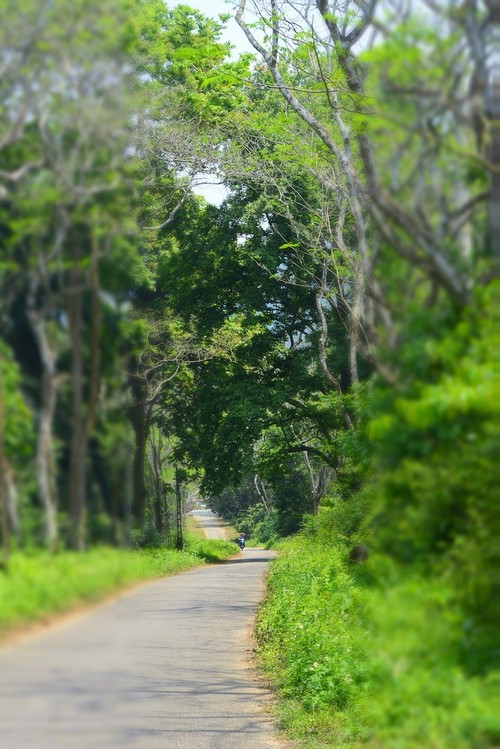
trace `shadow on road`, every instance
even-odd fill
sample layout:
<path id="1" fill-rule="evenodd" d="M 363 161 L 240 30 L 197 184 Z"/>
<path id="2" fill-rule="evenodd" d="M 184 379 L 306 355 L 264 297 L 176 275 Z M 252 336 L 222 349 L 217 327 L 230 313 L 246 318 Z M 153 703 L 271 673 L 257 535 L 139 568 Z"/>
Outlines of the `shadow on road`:
<path id="1" fill-rule="evenodd" d="M 255 563 L 266 563 L 272 560 L 277 556 L 276 552 L 270 551 L 268 554 L 257 557 L 253 557 L 242 555 L 225 561 L 224 564 L 232 564 Z"/>

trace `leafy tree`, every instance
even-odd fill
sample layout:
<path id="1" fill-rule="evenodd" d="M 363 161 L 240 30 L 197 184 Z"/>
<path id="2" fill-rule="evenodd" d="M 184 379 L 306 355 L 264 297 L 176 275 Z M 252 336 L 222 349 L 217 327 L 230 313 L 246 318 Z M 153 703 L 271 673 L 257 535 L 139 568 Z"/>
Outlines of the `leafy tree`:
<path id="1" fill-rule="evenodd" d="M 4 188 L 2 206 L 4 274 L 2 281 L 9 290 L 4 307 L 10 319 L 8 337 L 25 370 L 33 377 L 34 395 L 39 411 L 38 439 L 36 465 L 40 499 L 45 511 L 47 544 L 54 549 L 58 534 L 56 519 L 59 480 L 54 442 L 54 424 L 57 414 L 57 401 L 66 370 L 70 374 L 71 396 L 68 447 L 67 507 L 71 519 L 70 530 L 73 545 L 83 547 L 87 460 L 87 444 L 95 425 L 100 386 L 100 295 L 99 260 L 124 231 L 124 216 L 131 203 L 126 197 L 123 169 L 123 155 L 125 126 L 124 89 L 125 70 L 123 53 L 129 37 L 124 24 L 126 3 L 110 1 L 106 6 L 84 3 L 75 5 L 69 17 L 58 3 L 41 7 L 26 0 L 17 16 L 8 12 L 3 30 L 2 59 L 8 73 L 2 88 L 3 131 L 2 150 Z M 21 332 L 29 329 L 29 345 L 35 345 L 36 356 L 26 349 Z"/>

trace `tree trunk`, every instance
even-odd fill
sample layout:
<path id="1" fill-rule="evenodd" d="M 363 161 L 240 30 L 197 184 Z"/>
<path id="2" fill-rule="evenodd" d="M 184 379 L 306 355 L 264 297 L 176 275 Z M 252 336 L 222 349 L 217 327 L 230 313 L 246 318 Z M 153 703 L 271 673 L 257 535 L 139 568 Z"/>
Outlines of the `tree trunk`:
<path id="1" fill-rule="evenodd" d="M 158 532 L 163 534 L 165 530 L 165 506 L 163 482 L 161 473 L 162 469 L 162 459 L 161 454 L 162 448 L 161 439 L 161 435 L 159 431 L 152 429 L 150 439 L 149 460 L 154 490 L 154 511 L 155 527 Z"/>
<path id="2" fill-rule="evenodd" d="M 490 176 L 488 208 L 489 227 L 494 274 L 498 277 L 500 273 L 500 148 L 500 92 L 498 81 L 500 66 L 498 59 L 498 40 L 500 32 L 500 0 L 487 0 L 488 15 L 484 27 L 484 41 L 491 54 L 485 55 L 486 69 L 485 113 L 489 121 L 489 140 L 487 148 L 487 155 L 490 165 Z"/>
<path id="3" fill-rule="evenodd" d="M 146 514 L 146 492 L 144 471 L 145 467 L 148 428 L 147 421 L 147 393 L 145 383 L 136 370 L 131 379 L 131 388 L 133 399 L 129 412 L 131 421 L 135 436 L 135 446 L 133 462 L 132 489 L 133 487 L 132 513 L 140 529 L 144 527 Z"/>
<path id="4" fill-rule="evenodd" d="M 175 475 L 176 510 L 176 547 L 178 550 L 182 550 L 184 545 L 183 534 L 183 507 L 180 472 L 176 466 Z"/>
<path id="5" fill-rule="evenodd" d="M 32 289 L 28 298 L 27 316 L 33 334 L 37 344 L 42 368 L 42 378 L 41 399 L 36 454 L 36 466 L 37 482 L 40 500 L 44 510 L 45 540 L 46 544 L 50 550 L 54 552 L 58 539 L 57 510 L 57 493 L 54 468 L 53 425 L 57 399 L 58 379 L 56 367 L 56 357 L 49 344 L 40 311 L 36 309 L 34 301 L 34 292 Z"/>
<path id="6" fill-rule="evenodd" d="M 323 273 L 322 284 L 317 288 L 315 296 L 316 308 L 320 325 L 320 335 L 318 341 L 318 351 L 320 368 L 326 379 L 338 394 L 342 395 L 341 385 L 339 379 L 333 375 L 329 368 L 327 360 L 328 325 L 325 313 L 323 309 L 323 301 L 325 292 L 326 276 L 326 267 L 323 267 Z M 354 426 L 350 415 L 345 407 L 343 407 L 343 416 L 345 424 L 348 429 L 353 430 Z"/>
<path id="7" fill-rule="evenodd" d="M 322 465 L 315 471 L 311 463 L 308 453 L 304 451 L 302 454 L 306 468 L 311 488 L 312 506 L 312 514 L 317 515 L 321 499 L 325 495 L 330 481 L 335 475 L 335 471 L 331 468 L 325 465 Z"/>
<path id="8" fill-rule="evenodd" d="M 3 459 L 4 471 L 4 483 L 6 494 L 8 520 L 10 531 L 12 535 L 19 538 L 20 534 L 20 528 L 17 501 L 17 494 L 13 467 L 4 455 Z"/>
<path id="9" fill-rule="evenodd" d="M 84 525 L 85 521 L 85 483 L 86 473 L 85 468 L 86 446 L 86 422 L 83 411 L 84 402 L 83 397 L 82 313 L 82 289 L 81 278 L 77 264 L 77 258 L 74 254 L 70 277 L 68 314 L 72 359 L 71 381 L 72 403 L 70 456 L 68 487 L 69 504 L 68 509 L 70 524 L 70 542 L 72 547 L 79 550 L 83 550 L 85 543 Z"/>
<path id="10" fill-rule="evenodd" d="M 89 377 L 89 386 L 87 410 L 86 429 L 87 440 L 89 439 L 94 429 L 97 413 L 97 408 L 99 400 L 100 372 L 101 355 L 100 346 L 101 311 L 99 296 L 100 279 L 99 278 L 98 247 L 96 241 L 93 239 L 90 262 L 90 283 L 91 305 L 90 350 Z"/>
<path id="11" fill-rule="evenodd" d="M 266 514 L 270 515 L 270 502 L 264 485 L 262 480 L 258 474 L 254 474 L 254 485 L 261 499 L 265 509 Z"/>

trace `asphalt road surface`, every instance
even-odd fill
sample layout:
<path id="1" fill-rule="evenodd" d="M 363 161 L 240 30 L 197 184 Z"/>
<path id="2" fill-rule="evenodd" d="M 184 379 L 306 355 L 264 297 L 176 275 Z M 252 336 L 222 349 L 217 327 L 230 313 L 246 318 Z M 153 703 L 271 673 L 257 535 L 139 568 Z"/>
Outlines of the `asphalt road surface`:
<path id="1" fill-rule="evenodd" d="M 221 521 L 219 517 L 213 514 L 211 510 L 194 510 L 189 513 L 198 523 L 203 529 L 207 538 L 214 539 L 226 539 L 227 537 L 225 526 Z"/>
<path id="2" fill-rule="evenodd" d="M 273 736 L 273 726 L 268 711 L 269 695 L 257 680 L 250 661 L 251 648 L 249 636 L 255 610 L 263 591 L 263 578 L 271 553 L 247 548 L 241 555 L 222 565 L 200 568 L 139 587 L 113 601 L 0 650 L 0 749 L 231 749 L 277 749 L 284 745 Z"/>

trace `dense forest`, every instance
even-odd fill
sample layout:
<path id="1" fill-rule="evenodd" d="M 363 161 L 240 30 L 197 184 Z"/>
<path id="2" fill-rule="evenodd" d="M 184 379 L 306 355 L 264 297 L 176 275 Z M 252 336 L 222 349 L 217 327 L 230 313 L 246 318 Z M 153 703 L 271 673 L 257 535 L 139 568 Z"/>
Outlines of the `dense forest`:
<path id="1" fill-rule="evenodd" d="M 380 558 L 388 580 L 413 571 L 421 581 L 446 580 L 446 597 L 462 627 L 457 659 L 463 672 L 484 678 L 492 664 L 494 532 L 494 401 L 491 370 L 494 313 L 493 259 L 499 244 L 494 54 L 490 54 L 499 28 L 493 2 L 418 0 L 242 0 L 217 20 L 185 5 L 167 6 L 160 0 L 74 0 L 69 14 L 64 1 L 25 0 L 2 7 L 0 30 L 0 486 L 4 566 L 12 549 L 84 550 L 95 545 L 175 546 L 187 497 L 198 496 L 237 528 L 263 544 L 301 533 L 309 544 L 336 546 L 331 554 L 358 569 Z M 234 16 L 255 52 L 237 55 L 221 34 L 229 18 Z M 215 206 L 199 195 L 199 185 L 214 180 L 225 186 L 226 198 Z M 487 746 L 476 738 L 462 744 L 456 739 L 419 746 Z"/>

